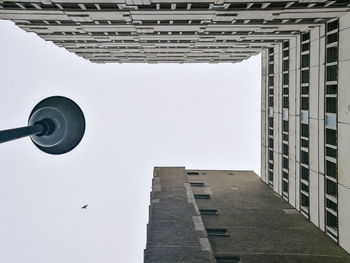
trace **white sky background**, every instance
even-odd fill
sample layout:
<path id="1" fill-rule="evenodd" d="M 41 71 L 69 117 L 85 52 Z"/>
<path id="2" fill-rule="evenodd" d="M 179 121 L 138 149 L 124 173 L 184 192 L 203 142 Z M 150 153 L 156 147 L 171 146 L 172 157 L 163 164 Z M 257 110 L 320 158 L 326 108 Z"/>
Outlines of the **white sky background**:
<path id="1" fill-rule="evenodd" d="M 134 263 L 143 262 L 143 250 L 145 246 L 149 199 L 154 166 L 184 166 L 195 169 L 248 169 L 260 173 L 260 55 L 238 64 L 194 64 L 188 65 L 166 64 L 151 65 L 145 64 L 93 64 L 67 51 L 41 39 L 33 33 L 26 33 L 10 22 L 0 20 L 0 130 L 26 125 L 28 115 L 37 102 L 49 96 L 60 95 L 66 96 L 77 102 L 85 113 L 87 128 L 82 142 L 70 153 L 60 156 L 52 156 L 41 152 L 26 138 L 0 145 L 0 262 L 13 263 L 113 263 L 117 262 Z M 88 204 L 88 210 L 79 209 L 83 204 Z"/>

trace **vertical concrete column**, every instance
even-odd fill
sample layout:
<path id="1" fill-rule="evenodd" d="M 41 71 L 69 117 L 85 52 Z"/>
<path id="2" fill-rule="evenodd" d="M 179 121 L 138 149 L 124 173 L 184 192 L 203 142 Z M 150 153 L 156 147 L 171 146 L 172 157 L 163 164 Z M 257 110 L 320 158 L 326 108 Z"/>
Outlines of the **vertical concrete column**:
<path id="1" fill-rule="evenodd" d="M 309 217 L 311 222 L 317 226 L 319 225 L 318 219 L 319 215 L 319 178 L 318 174 L 319 162 L 319 124 L 319 104 L 320 100 L 319 93 L 319 89 L 323 89 L 325 87 L 320 86 L 319 80 L 320 48 L 320 32 L 319 27 L 315 27 L 310 32 L 310 71 L 309 94 L 309 172 Z"/>
<path id="2" fill-rule="evenodd" d="M 280 43 L 274 46 L 274 106 L 274 136 L 273 134 L 274 140 L 274 170 L 273 190 L 282 195 L 281 186 L 282 181 L 281 166 L 282 151 L 281 150 L 282 140 L 281 136 L 282 114 L 281 106 L 282 96 L 282 77 L 281 79 L 282 73 L 282 44 Z"/>
<path id="3" fill-rule="evenodd" d="M 326 43 L 325 38 L 325 25 L 321 25 L 319 28 L 319 37 L 320 35 L 319 44 L 319 63 L 318 67 L 319 73 L 319 86 L 318 95 L 319 99 L 318 106 L 318 119 L 319 131 L 318 135 L 319 140 L 318 155 L 318 188 L 319 186 L 318 195 L 319 201 L 318 206 L 319 204 L 319 210 L 318 208 L 319 214 L 318 219 L 319 223 L 318 227 L 323 231 L 325 231 L 325 219 L 324 221 L 325 212 L 324 208 L 325 206 L 324 199 L 325 201 L 324 180 L 324 144 L 325 140 L 324 136 L 325 132 L 324 121 L 324 98 L 325 90 L 324 92 L 325 84 L 325 47 Z"/>
<path id="4" fill-rule="evenodd" d="M 296 132 L 296 92 L 298 85 L 297 80 L 297 76 L 299 72 L 297 65 L 297 57 L 300 55 L 297 51 L 297 37 L 293 37 L 290 39 L 289 60 L 289 121 L 289 203 L 294 207 L 296 207 L 296 139 L 297 141 Z"/>
<path id="5" fill-rule="evenodd" d="M 268 98 L 268 85 L 267 83 L 268 79 L 268 75 L 267 71 L 268 67 L 268 53 L 267 49 L 263 49 L 261 53 L 261 177 L 264 182 L 268 182 L 267 178 L 268 160 L 267 156 L 268 146 L 267 142 L 268 134 L 267 120 L 268 106 L 267 100 Z"/>
<path id="6" fill-rule="evenodd" d="M 350 207 L 349 203 L 350 197 L 350 163 L 349 159 L 350 139 L 350 62 L 350 15 L 347 15 L 340 18 L 339 23 L 339 56 L 338 61 L 339 61 L 338 84 L 338 116 L 338 207 L 339 241 L 340 246 L 350 253 L 350 228 L 349 224 L 350 220 Z"/>
<path id="7" fill-rule="evenodd" d="M 301 37 L 299 34 L 296 38 L 296 66 L 297 70 L 296 74 L 296 78 L 295 101 L 295 137 L 296 153 L 295 158 L 296 162 L 295 169 L 295 183 L 296 181 L 295 188 L 295 201 L 296 205 L 295 208 L 300 211 L 300 92 L 301 94 L 300 87 L 301 79 L 300 75 L 300 71 L 301 65 L 300 66 L 301 52 Z"/>

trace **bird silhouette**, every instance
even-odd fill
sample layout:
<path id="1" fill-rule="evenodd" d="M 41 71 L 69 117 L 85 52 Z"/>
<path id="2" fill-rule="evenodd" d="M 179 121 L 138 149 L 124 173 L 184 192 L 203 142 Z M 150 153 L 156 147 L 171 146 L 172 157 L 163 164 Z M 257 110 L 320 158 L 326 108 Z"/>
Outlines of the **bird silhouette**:
<path id="1" fill-rule="evenodd" d="M 82 205 L 81 209 L 86 209 L 88 205 L 87 204 L 83 206 Z"/>

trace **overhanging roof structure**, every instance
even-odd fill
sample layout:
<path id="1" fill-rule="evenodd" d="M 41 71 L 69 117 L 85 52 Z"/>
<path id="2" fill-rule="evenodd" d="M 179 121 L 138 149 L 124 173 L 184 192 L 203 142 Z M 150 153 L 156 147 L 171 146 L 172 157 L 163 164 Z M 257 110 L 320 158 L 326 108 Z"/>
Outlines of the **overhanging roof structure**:
<path id="1" fill-rule="evenodd" d="M 241 0 L 172 0 L 78 0 L 74 1 L 64 0 L 40 0 L 32 1 L 24 0 L 18 1 L 12 0 L 8 1 L 0 0 L 0 19 L 12 20 L 21 28 L 29 32 L 34 32 L 42 38 L 68 50 L 90 61 L 100 63 L 112 62 L 121 63 L 159 63 L 163 62 L 186 63 L 202 63 L 239 62 L 259 53 L 262 48 L 271 46 L 277 42 L 323 23 L 328 19 L 341 16 L 350 10 L 350 1 L 304 0 L 295 1 L 285 0 L 279 1 L 253 0 L 249 1 Z"/>

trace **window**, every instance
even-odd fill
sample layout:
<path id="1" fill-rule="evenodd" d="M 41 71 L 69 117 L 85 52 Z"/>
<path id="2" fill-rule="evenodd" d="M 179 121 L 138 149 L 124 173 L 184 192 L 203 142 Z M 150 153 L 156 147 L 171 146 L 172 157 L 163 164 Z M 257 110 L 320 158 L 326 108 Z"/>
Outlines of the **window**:
<path id="1" fill-rule="evenodd" d="M 302 110 L 309 110 L 309 98 L 307 97 L 302 97 L 301 100 L 301 106 Z"/>
<path id="2" fill-rule="evenodd" d="M 334 228 L 332 229 L 337 229 L 338 227 L 337 217 L 332 214 L 329 212 L 327 212 L 327 226 Z"/>
<path id="3" fill-rule="evenodd" d="M 228 236 L 227 229 L 220 229 L 222 228 L 217 229 L 209 228 L 210 229 L 206 229 L 208 236 Z"/>
<path id="4" fill-rule="evenodd" d="M 336 114 L 326 113 L 326 126 L 336 128 L 336 124 L 337 122 L 336 118 Z"/>
<path id="5" fill-rule="evenodd" d="M 195 175 L 199 175 L 199 173 L 197 172 L 187 172 L 187 175 L 194 176 Z"/>
<path id="6" fill-rule="evenodd" d="M 309 147 L 309 141 L 307 140 L 302 139 L 301 142 L 301 146 L 307 148 Z"/>
<path id="7" fill-rule="evenodd" d="M 286 192 L 287 194 L 288 190 L 288 183 L 284 181 L 283 182 L 282 184 L 283 192 Z"/>
<path id="8" fill-rule="evenodd" d="M 309 162 L 309 153 L 304 151 L 301 151 L 301 162 L 304 164 L 308 164 Z"/>
<path id="9" fill-rule="evenodd" d="M 196 199 L 210 199 L 210 195 L 206 194 L 195 194 L 194 197 Z"/>
<path id="10" fill-rule="evenodd" d="M 338 58 L 338 48 L 336 47 L 329 47 L 331 48 L 327 48 L 327 63 L 337 62 Z"/>
<path id="11" fill-rule="evenodd" d="M 326 182 L 326 193 L 329 195 L 336 197 L 337 195 L 337 184 L 332 181 L 327 179 Z"/>
<path id="12" fill-rule="evenodd" d="M 301 124 L 301 133 L 303 137 L 307 137 L 308 139 L 309 135 L 309 129 L 308 125 L 304 124 Z"/>
<path id="13" fill-rule="evenodd" d="M 310 206 L 309 205 L 309 198 L 303 194 L 301 194 L 301 206 L 306 207 Z"/>
<path id="14" fill-rule="evenodd" d="M 308 115 L 308 111 L 306 111 L 302 110 L 301 113 L 301 122 L 307 124 L 308 124 L 308 119 L 309 121 Z"/>
<path id="15" fill-rule="evenodd" d="M 203 184 L 205 183 L 201 182 L 197 181 L 199 182 L 190 182 L 191 187 L 192 186 L 198 187 L 202 187 L 205 185 Z"/>
<path id="16" fill-rule="evenodd" d="M 337 71 L 338 69 L 337 65 L 332 65 L 334 66 L 328 66 L 326 71 L 327 81 L 336 81 L 337 79 Z"/>
<path id="17" fill-rule="evenodd" d="M 310 63 L 309 55 L 302 55 L 301 59 L 302 57 L 302 63 L 301 61 L 302 65 L 302 68 L 309 67 L 309 61 Z"/>
<path id="18" fill-rule="evenodd" d="M 326 147 L 326 156 L 331 156 L 329 157 L 337 158 L 337 150 L 336 150 L 332 148 Z"/>
<path id="19" fill-rule="evenodd" d="M 218 213 L 216 209 L 201 209 L 199 210 L 201 215 L 218 215 Z"/>
<path id="20" fill-rule="evenodd" d="M 337 204 L 332 201 L 328 199 L 325 200 L 327 200 L 326 203 L 327 208 L 329 208 L 336 212 L 337 212 Z"/>
<path id="21" fill-rule="evenodd" d="M 302 166 L 301 167 L 301 179 L 308 181 L 309 179 L 309 170 L 306 168 Z"/>
<path id="22" fill-rule="evenodd" d="M 326 144 L 335 145 L 337 145 L 337 131 L 332 129 L 326 129 Z"/>
<path id="23" fill-rule="evenodd" d="M 217 263 L 239 263 L 240 261 L 240 257 L 236 256 L 216 256 L 215 258 Z"/>
<path id="24" fill-rule="evenodd" d="M 301 74 L 301 82 L 304 83 L 309 83 L 309 70 L 303 70 Z M 327 79 L 328 81 L 328 78 Z"/>
<path id="25" fill-rule="evenodd" d="M 328 161 L 326 161 L 326 175 L 330 177 L 336 178 L 337 176 L 337 168 L 335 163 Z"/>
<path id="26" fill-rule="evenodd" d="M 283 144 L 282 146 L 283 150 L 283 155 L 288 155 L 288 153 L 289 149 L 287 148 L 289 148 L 287 144 Z"/>
<path id="27" fill-rule="evenodd" d="M 336 113 L 337 111 L 337 99 L 333 97 L 327 97 L 326 100 L 326 112 L 331 113 Z"/>

